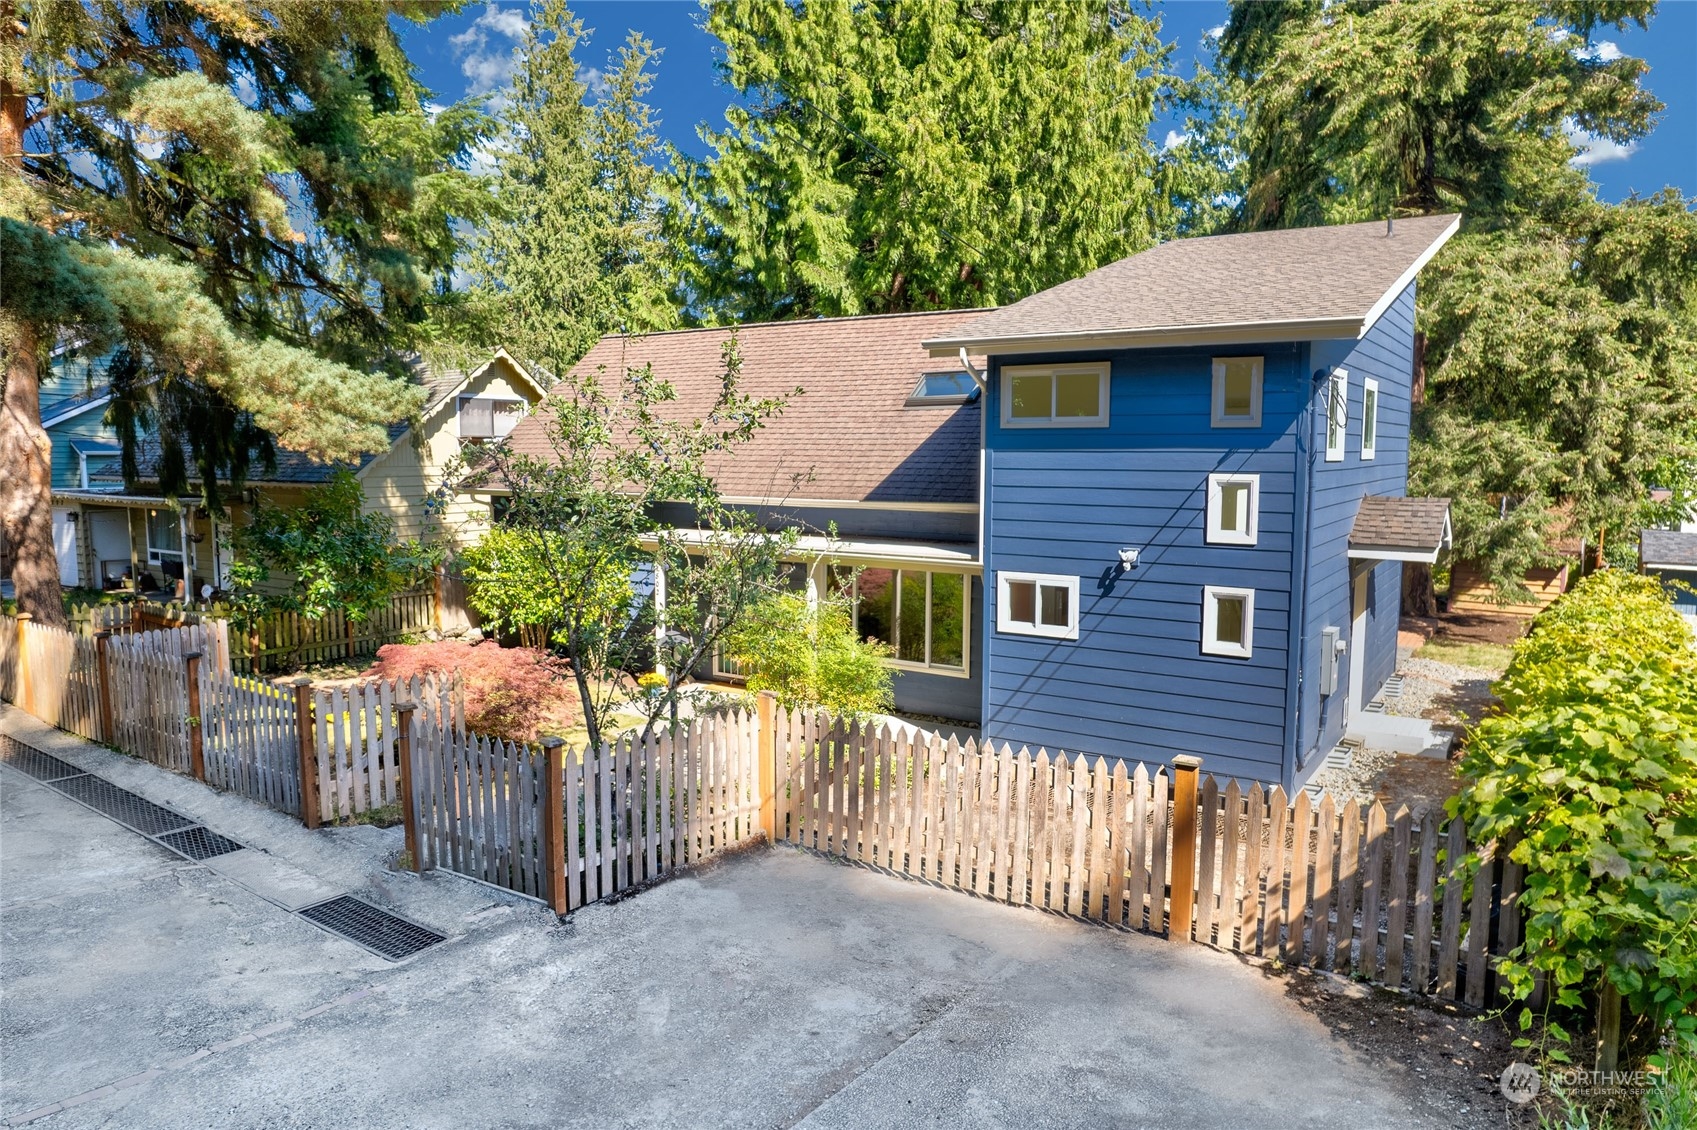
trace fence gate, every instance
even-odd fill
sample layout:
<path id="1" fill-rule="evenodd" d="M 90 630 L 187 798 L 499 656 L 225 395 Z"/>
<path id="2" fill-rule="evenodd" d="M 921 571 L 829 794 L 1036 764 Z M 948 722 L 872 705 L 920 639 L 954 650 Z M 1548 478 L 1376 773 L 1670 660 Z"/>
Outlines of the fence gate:
<path id="1" fill-rule="evenodd" d="M 300 739 L 294 694 L 263 680 L 224 673 L 202 666 L 199 671 L 199 710 L 206 781 L 216 788 L 239 794 L 294 816 L 301 812 Z"/>

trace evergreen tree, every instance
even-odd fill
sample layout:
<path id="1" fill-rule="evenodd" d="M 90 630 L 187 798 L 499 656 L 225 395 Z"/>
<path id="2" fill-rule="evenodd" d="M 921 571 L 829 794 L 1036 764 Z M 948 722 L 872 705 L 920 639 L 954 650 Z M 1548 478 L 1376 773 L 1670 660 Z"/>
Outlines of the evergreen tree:
<path id="1" fill-rule="evenodd" d="M 63 622 L 51 537 L 48 441 L 39 424 L 39 368 L 56 340 L 70 336 L 92 349 L 117 344 L 147 379 L 122 379 L 119 421 L 179 422 L 204 472 L 245 459 L 230 438 L 249 423 L 284 446 L 331 461 L 387 447 L 386 425 L 417 408 L 399 357 L 452 263 L 454 220 L 480 214 L 480 189 L 460 167 L 479 130 L 473 107 L 430 114 L 389 19 L 429 20 L 453 3 L 376 0 L 326 5 L 184 0 L 168 5 L 100 1 L 0 0 L 0 247 L 6 377 L 0 428 L 0 513 L 20 604 L 46 623 Z"/>
<path id="2" fill-rule="evenodd" d="M 681 302 L 702 320 L 764 319 L 974 306 L 1011 301 L 1142 249 L 1154 241 L 1165 206 L 1156 194 L 1148 132 L 1160 80 L 1154 72 L 1164 56 L 1153 24 L 1119 0 L 1102 6 L 1040 0 L 887 0 L 861 4 L 846 0 L 741 0 L 708 8 L 707 27 L 725 43 L 724 77 L 739 96 L 725 132 L 704 131 L 716 154 L 700 163 L 675 153 L 674 239 L 691 250 Z"/>
<path id="3" fill-rule="evenodd" d="M 633 32 L 619 50 L 594 99 L 580 77 L 576 53 L 585 29 L 562 0 L 548 0 L 535 15 L 525 39 L 510 101 L 502 112 L 495 147 L 500 159 L 494 187 L 498 210 L 479 239 L 472 306 L 482 312 L 473 335 L 481 345 L 503 345 L 561 375 L 607 331 L 664 329 L 677 321 L 663 270 L 667 259 L 661 237 L 655 163 L 660 151 L 652 111 L 643 99 L 652 82 L 652 65 L 658 53 L 649 41 Z"/>
<path id="4" fill-rule="evenodd" d="M 1492 579 L 1507 593 L 1520 592 L 1528 566 L 1553 563 L 1555 535 L 1583 536 L 1591 546 L 1615 541 L 1658 515 L 1645 489 L 1654 481 L 1690 492 L 1697 453 L 1697 220 L 1677 191 L 1612 207 L 1600 202 L 1576 158 L 1584 134 L 1628 142 L 1646 134 L 1660 105 L 1641 85 L 1643 60 L 1597 49 L 1590 37 L 1603 28 L 1649 23 L 1655 6 L 1647 0 L 1601 3 L 1478 4 L 1447 0 L 1410 4 L 1296 2 L 1234 5 L 1221 54 L 1236 81 L 1255 87 L 1242 134 L 1248 188 L 1238 221 L 1247 228 L 1293 226 L 1460 210 L 1467 223 L 1423 277 L 1418 364 L 1427 377 L 1411 455 L 1411 489 L 1453 498 L 1457 555 L 1484 559 Z"/>

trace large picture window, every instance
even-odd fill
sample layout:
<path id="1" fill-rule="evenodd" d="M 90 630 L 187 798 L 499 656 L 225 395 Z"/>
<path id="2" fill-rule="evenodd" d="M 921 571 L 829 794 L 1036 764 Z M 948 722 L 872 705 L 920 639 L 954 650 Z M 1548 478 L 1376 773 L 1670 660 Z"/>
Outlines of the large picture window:
<path id="1" fill-rule="evenodd" d="M 1004 368 L 1001 375 L 1001 425 L 1008 428 L 1045 427 L 1103 427 L 1108 424 L 1109 364 L 1104 361 L 1058 366 L 1021 366 Z"/>
<path id="2" fill-rule="evenodd" d="M 853 578 L 856 631 L 861 637 L 878 640 L 894 648 L 893 665 L 957 675 L 965 674 L 967 663 L 970 580 L 965 574 L 867 566 Z"/>

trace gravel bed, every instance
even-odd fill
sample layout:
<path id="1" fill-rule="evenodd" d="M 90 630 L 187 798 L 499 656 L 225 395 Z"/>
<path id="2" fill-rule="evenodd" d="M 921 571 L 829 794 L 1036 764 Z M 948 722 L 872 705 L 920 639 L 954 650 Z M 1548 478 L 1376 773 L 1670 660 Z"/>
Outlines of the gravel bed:
<path id="1" fill-rule="evenodd" d="M 1401 697 L 1387 700 L 1387 711 L 1396 715 L 1427 718 L 1437 723 L 1451 725 L 1479 718 L 1495 700 L 1489 688 L 1501 673 L 1490 669 L 1468 667 L 1427 659 L 1409 658 L 1398 668 L 1405 677 Z"/>
<path id="2" fill-rule="evenodd" d="M 1377 783 L 1383 774 L 1395 761 L 1399 755 L 1388 751 L 1356 748 L 1352 753 L 1349 766 L 1322 769 L 1314 779 L 1315 783 L 1331 795 L 1339 805 L 1353 799 L 1369 805 L 1377 798 Z"/>

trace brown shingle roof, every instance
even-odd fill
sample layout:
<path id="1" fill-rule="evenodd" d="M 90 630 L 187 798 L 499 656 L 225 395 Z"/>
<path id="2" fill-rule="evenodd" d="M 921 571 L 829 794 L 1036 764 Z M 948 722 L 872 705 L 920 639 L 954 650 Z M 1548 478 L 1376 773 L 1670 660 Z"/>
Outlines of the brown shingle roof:
<path id="1" fill-rule="evenodd" d="M 920 343 L 926 337 L 948 332 L 983 312 L 972 310 L 753 324 L 735 329 L 743 364 L 741 391 L 760 398 L 804 390 L 740 448 L 710 460 L 709 467 L 722 494 L 732 498 L 840 500 L 898 503 L 976 503 L 979 433 L 979 403 L 926 407 L 903 407 L 922 374 L 959 367 L 930 357 Z M 701 416 L 717 393 L 723 372 L 721 349 L 733 329 L 720 327 L 636 336 L 608 335 L 575 366 L 575 373 L 620 372 L 650 363 L 656 376 L 671 382 L 679 394 L 668 410 L 684 420 Z M 542 412 L 523 420 L 509 437 L 515 450 L 544 458 L 551 454 Z M 795 483 L 794 478 L 811 474 L 811 481 Z"/>
<path id="2" fill-rule="evenodd" d="M 1411 498 L 1368 495 L 1362 498 L 1349 538 L 1350 549 L 1370 549 L 1434 554 L 1444 541 L 1448 522 L 1449 498 Z"/>
<path id="3" fill-rule="evenodd" d="M 1388 237 L 1384 221 L 1187 239 L 1165 243 L 984 315 L 925 343 L 938 350 L 1059 343 L 1075 337 L 1151 338 L 1161 342 L 1260 326 L 1263 341 L 1272 326 L 1287 327 L 1280 337 L 1358 336 L 1378 304 L 1401 289 L 1400 283 L 1435 253 L 1460 221 L 1457 215 L 1397 219 Z"/>
<path id="4" fill-rule="evenodd" d="M 1640 557 L 1645 567 L 1672 566 L 1697 568 L 1697 533 L 1665 530 L 1645 529 L 1641 531 Z"/>

